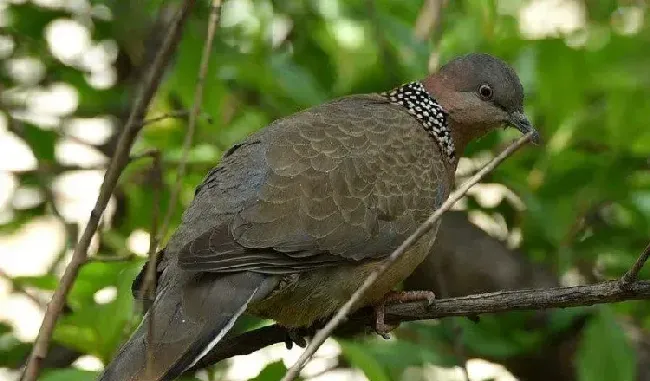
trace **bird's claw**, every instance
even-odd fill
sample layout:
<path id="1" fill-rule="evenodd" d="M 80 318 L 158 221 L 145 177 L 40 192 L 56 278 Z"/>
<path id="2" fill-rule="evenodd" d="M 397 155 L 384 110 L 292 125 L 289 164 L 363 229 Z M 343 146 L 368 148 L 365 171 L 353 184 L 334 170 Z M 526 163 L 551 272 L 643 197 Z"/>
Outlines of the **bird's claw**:
<path id="1" fill-rule="evenodd" d="M 411 291 L 397 292 L 391 291 L 384 296 L 379 304 L 374 306 L 375 318 L 375 329 L 376 333 L 386 339 L 390 338 L 389 332 L 397 328 L 399 324 L 395 325 L 385 324 L 385 308 L 386 304 L 390 304 L 419 301 L 426 301 L 428 306 L 434 302 L 435 298 L 435 294 L 430 291 Z"/>
<path id="2" fill-rule="evenodd" d="M 287 328 L 287 337 L 286 335 L 285 343 L 287 350 L 291 350 L 294 343 L 301 348 L 305 348 L 307 344 L 306 340 L 301 331 L 301 329 L 297 328 Z"/>

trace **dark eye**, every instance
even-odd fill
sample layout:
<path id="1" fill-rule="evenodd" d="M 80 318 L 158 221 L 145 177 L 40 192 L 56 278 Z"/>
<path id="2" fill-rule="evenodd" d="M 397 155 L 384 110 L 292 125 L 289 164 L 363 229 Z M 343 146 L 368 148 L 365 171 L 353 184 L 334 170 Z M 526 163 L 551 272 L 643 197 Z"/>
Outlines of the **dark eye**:
<path id="1" fill-rule="evenodd" d="M 481 98 L 485 100 L 489 100 L 492 99 L 493 95 L 493 91 L 491 87 L 487 84 L 483 84 L 479 87 L 478 92 Z"/>

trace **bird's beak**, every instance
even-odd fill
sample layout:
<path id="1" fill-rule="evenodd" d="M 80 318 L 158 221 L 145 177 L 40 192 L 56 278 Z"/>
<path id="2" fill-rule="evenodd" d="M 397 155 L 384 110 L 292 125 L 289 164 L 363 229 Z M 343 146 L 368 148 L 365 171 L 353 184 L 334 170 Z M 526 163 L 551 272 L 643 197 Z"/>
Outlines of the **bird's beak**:
<path id="1" fill-rule="evenodd" d="M 522 134 L 526 134 L 533 131 L 532 142 L 535 144 L 539 144 L 541 140 L 538 132 L 532 125 L 524 113 L 519 111 L 514 112 L 509 114 L 508 122 L 514 127 L 519 130 Z"/>

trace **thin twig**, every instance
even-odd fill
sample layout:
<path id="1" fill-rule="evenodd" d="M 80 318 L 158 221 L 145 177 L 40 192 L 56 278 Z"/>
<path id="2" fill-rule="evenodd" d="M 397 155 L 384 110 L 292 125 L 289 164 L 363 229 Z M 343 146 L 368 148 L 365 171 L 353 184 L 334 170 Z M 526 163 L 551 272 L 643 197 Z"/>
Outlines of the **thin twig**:
<path id="1" fill-rule="evenodd" d="M 142 120 L 142 125 L 146 125 L 158 122 L 163 120 L 170 119 L 186 119 L 189 114 L 190 113 L 186 110 L 179 110 L 175 111 L 172 111 L 168 113 L 154 117 L 149 118 L 143 121 Z"/>
<path id="2" fill-rule="evenodd" d="M 136 155 L 132 155 L 129 159 L 129 163 L 131 163 L 138 160 L 146 158 L 150 158 L 154 159 L 154 163 L 156 160 L 160 161 L 161 159 L 160 151 L 157 149 L 150 149 L 145 151 L 144 151 Z"/>
<path id="3" fill-rule="evenodd" d="M 101 216 L 109 201 L 120 175 L 129 161 L 129 152 L 138 133 L 142 127 L 138 123 L 143 117 L 150 102 L 155 94 L 162 77 L 162 74 L 180 39 L 182 28 L 196 0 L 186 0 L 169 29 L 162 45 L 158 52 L 133 105 L 131 112 L 117 144 L 115 153 L 108 168 L 95 205 L 83 233 L 76 246 L 71 259 L 64 273 L 48 307 L 21 380 L 26 381 L 36 381 L 40 371 L 42 361 L 45 357 L 57 319 L 61 312 L 67 295 L 76 279 L 80 266 L 85 263 L 90 242 L 98 227 Z"/>
<path id="4" fill-rule="evenodd" d="M 159 232 L 158 242 L 161 242 L 164 237 L 171 222 L 180 192 L 182 188 L 182 179 L 184 175 L 195 130 L 198 116 L 201 108 L 205 79 L 207 74 L 212 47 L 218 24 L 221 0 L 212 0 L 211 9 L 208 26 L 206 41 L 204 45 L 199 72 L 195 89 L 194 100 L 193 106 L 189 115 L 188 127 L 183 145 L 181 158 L 178 165 L 177 172 L 176 181 L 170 195 L 167 211 L 163 223 Z"/>
<path id="5" fill-rule="evenodd" d="M 650 244 L 644 249 L 644 250 L 630 269 L 621 277 L 620 281 L 621 287 L 627 287 L 638 279 L 639 272 L 640 272 L 644 265 L 650 257 Z"/>
<path id="6" fill-rule="evenodd" d="M 430 306 L 420 302 L 399 303 L 386 306 L 386 322 L 391 324 L 408 321 L 436 319 L 450 317 L 471 317 L 483 314 L 505 313 L 515 311 L 574 307 L 637 300 L 650 300 L 650 281 L 635 281 L 626 289 L 621 288 L 618 281 L 609 281 L 590 285 L 517 290 L 475 294 L 466 296 L 444 299 L 438 299 Z M 276 324 L 240 334 L 226 339 L 201 359 L 192 370 L 197 370 L 231 357 L 249 354 L 262 348 L 286 341 L 286 329 Z M 344 337 L 363 332 L 366 327 L 372 327 L 376 320 L 371 309 L 362 309 L 350 316 L 347 321 L 336 329 L 335 334 Z"/>
<path id="7" fill-rule="evenodd" d="M 178 111 L 173 111 L 165 114 L 154 117 L 149 118 L 143 121 L 141 124 L 146 125 L 158 122 L 163 120 L 170 119 L 184 119 L 189 117 L 192 112 L 185 110 L 176 110 Z M 200 116 L 204 118 L 209 123 L 213 122 L 212 118 L 207 114 L 200 114 Z"/>
<path id="8" fill-rule="evenodd" d="M 436 31 L 440 22 L 444 0 L 425 0 L 416 20 L 415 27 L 415 37 L 419 40 L 423 41 L 430 38 L 431 33 Z"/>
<path id="9" fill-rule="evenodd" d="M 87 258 L 87 262 L 101 262 L 105 263 L 118 262 L 124 262 L 134 260 L 140 257 L 132 253 L 124 255 L 94 255 Z"/>
<path id="10" fill-rule="evenodd" d="M 414 244 L 435 225 L 445 211 L 449 210 L 452 206 L 466 194 L 469 189 L 519 148 L 532 139 L 534 133 L 528 133 L 510 145 L 466 182 L 450 195 L 446 201 L 410 236 L 384 261 L 380 267 L 369 275 L 361 286 L 327 323 L 323 328 L 317 332 L 313 339 L 299 358 L 283 377 L 282 381 L 290 381 L 295 379 L 307 361 L 334 330 L 353 309 L 369 287 L 376 281 L 378 277 L 386 271 L 393 262 Z"/>
<path id="11" fill-rule="evenodd" d="M 448 0 L 425 0 L 416 20 L 414 29 L 415 38 L 420 41 L 430 40 L 432 45 L 436 47 L 430 51 L 428 62 L 428 68 L 431 72 L 435 71 L 438 65 L 439 47 L 442 34 L 443 17 L 442 16 L 444 7 L 448 4 Z"/>
<path id="12" fill-rule="evenodd" d="M 149 118 L 141 121 L 138 126 L 144 126 L 168 119 L 185 119 L 190 113 L 186 110 L 176 110 L 154 117 Z M 77 136 L 71 134 L 62 127 L 54 130 L 61 138 L 66 139 L 72 142 L 80 145 L 89 146 L 95 146 L 95 144 L 89 142 Z M 211 118 L 206 115 L 205 118 L 211 123 Z"/>
<path id="13" fill-rule="evenodd" d="M 162 192 L 163 180 L 162 181 L 163 172 L 160 152 L 153 156 L 152 173 L 154 178 L 152 186 L 153 195 L 152 198 L 152 218 L 150 234 L 150 242 L 148 255 L 149 259 L 145 276 L 141 289 L 141 294 L 146 304 L 146 300 L 153 301 L 155 298 L 156 286 L 157 264 L 158 228 L 160 209 L 160 196 Z M 154 305 L 148 310 L 148 332 L 147 330 L 148 343 L 154 343 Z M 149 372 L 153 371 L 154 360 L 152 351 L 147 346 L 147 354 L 146 373 L 150 379 L 155 378 Z"/>

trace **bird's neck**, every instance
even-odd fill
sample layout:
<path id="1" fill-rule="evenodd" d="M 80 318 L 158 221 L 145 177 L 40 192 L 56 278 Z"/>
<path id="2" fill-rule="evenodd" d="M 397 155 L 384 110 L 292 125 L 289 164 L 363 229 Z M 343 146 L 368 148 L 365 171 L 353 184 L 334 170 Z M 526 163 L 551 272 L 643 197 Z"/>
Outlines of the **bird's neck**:
<path id="1" fill-rule="evenodd" d="M 455 146 L 457 158 L 454 164 L 454 171 L 457 164 L 457 159 L 462 157 L 466 147 L 474 137 L 471 133 L 475 130 L 469 126 L 464 126 L 455 122 L 451 116 L 455 111 L 452 106 L 458 103 L 458 99 L 453 99 L 457 94 L 446 86 L 443 78 L 440 78 L 438 74 L 434 74 L 421 81 L 422 85 L 430 95 L 440 104 L 447 115 L 449 130 Z"/>
<path id="2" fill-rule="evenodd" d="M 382 93 L 383 96 L 389 99 L 391 103 L 399 105 L 403 107 L 418 120 L 426 132 L 434 139 L 441 151 L 447 164 L 455 167 L 457 161 L 455 141 L 451 131 L 447 114 L 439 103 L 431 95 L 420 82 L 411 82 L 396 88 L 390 91 Z"/>

